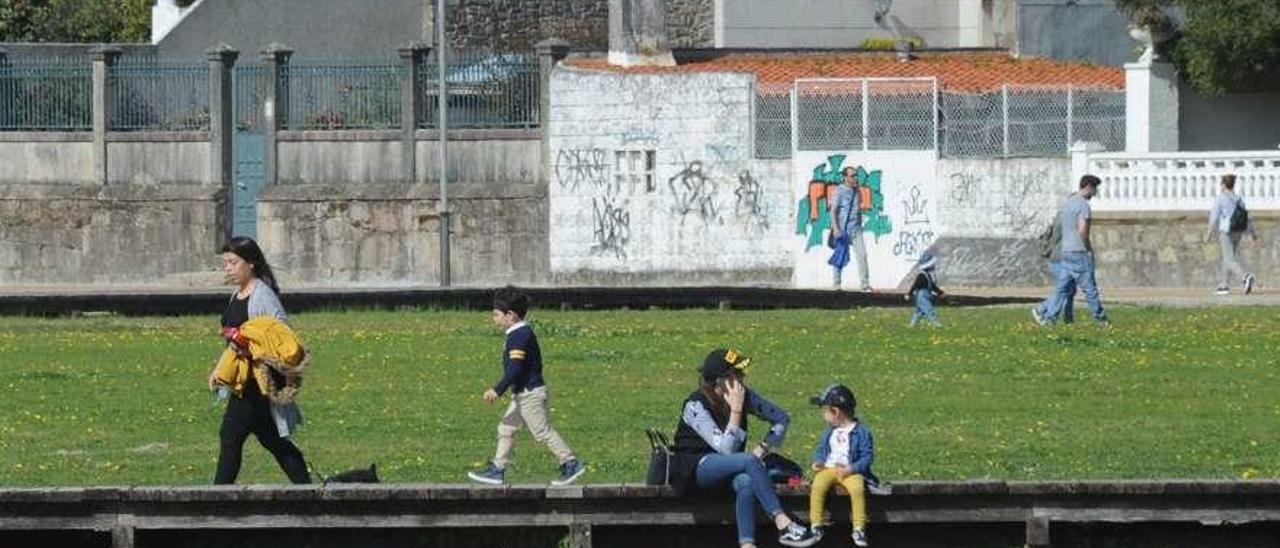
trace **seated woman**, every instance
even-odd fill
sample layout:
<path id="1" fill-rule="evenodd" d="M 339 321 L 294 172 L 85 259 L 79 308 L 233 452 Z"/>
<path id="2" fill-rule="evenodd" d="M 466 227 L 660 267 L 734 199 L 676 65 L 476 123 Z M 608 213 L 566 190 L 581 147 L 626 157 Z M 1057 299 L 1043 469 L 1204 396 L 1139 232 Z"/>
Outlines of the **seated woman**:
<path id="1" fill-rule="evenodd" d="M 785 546 L 808 547 L 816 542 L 808 528 L 792 520 L 783 510 L 762 460 L 769 450 L 783 442 L 789 421 L 787 413 L 745 386 L 744 373 L 751 360 L 734 350 L 717 349 L 708 355 L 700 369 L 701 381 L 698 389 L 687 398 L 675 434 L 672 463 L 672 485 L 681 493 L 693 491 L 709 492 L 731 486 L 736 494 L 736 521 L 739 545 L 744 548 L 755 548 L 755 503 L 759 504 L 773 521 L 779 532 L 779 542 Z M 745 452 L 748 425 L 746 412 L 771 423 L 768 434 L 749 453 Z"/>

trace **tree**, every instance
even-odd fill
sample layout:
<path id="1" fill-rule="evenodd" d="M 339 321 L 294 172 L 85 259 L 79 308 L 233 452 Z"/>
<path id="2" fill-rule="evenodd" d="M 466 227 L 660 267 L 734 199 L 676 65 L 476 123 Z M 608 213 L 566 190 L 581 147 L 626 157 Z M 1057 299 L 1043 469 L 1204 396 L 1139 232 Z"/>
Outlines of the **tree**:
<path id="1" fill-rule="evenodd" d="M 147 42 L 150 31 L 150 11 L 153 0 L 0 0 L 0 41 L 95 43 L 126 43 Z"/>
<path id="2" fill-rule="evenodd" d="M 1230 90 L 1244 91 L 1276 87 L 1280 82 L 1280 0 L 1116 0 L 1117 7 L 1130 16 L 1136 26 L 1144 26 L 1169 31 L 1170 39 L 1160 48 L 1176 65 L 1182 78 L 1204 95 L 1217 95 Z M 1181 11 L 1180 23 L 1169 16 L 1171 9 Z"/>

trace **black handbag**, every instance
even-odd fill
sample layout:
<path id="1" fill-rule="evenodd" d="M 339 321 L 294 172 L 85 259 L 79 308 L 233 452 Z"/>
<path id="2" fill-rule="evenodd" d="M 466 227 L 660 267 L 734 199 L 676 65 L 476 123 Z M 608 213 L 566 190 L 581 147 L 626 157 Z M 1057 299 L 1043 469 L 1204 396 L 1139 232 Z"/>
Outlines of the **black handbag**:
<path id="1" fill-rule="evenodd" d="M 776 484 L 787 484 L 795 478 L 803 479 L 803 470 L 797 463 L 783 456 L 773 453 L 768 453 L 762 461 L 772 481 Z"/>
<path id="2" fill-rule="evenodd" d="M 377 475 L 377 466 L 375 462 L 367 468 L 359 468 L 350 470 L 323 478 L 323 484 L 327 485 L 331 483 L 379 483 L 379 479 Z"/>
<path id="3" fill-rule="evenodd" d="M 649 467 L 646 476 L 646 484 L 652 486 L 663 486 L 671 484 L 672 451 L 670 442 L 664 433 L 654 428 L 650 428 L 645 430 L 651 444 Z"/>

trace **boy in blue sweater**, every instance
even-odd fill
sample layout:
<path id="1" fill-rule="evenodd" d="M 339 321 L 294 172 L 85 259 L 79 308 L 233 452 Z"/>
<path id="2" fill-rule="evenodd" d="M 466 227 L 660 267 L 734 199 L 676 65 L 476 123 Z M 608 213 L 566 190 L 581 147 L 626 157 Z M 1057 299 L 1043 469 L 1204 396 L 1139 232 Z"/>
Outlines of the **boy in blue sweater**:
<path id="1" fill-rule="evenodd" d="M 557 486 L 570 484 L 585 472 L 585 467 L 549 423 L 547 388 L 542 373 L 543 364 L 538 341 L 531 327 L 524 320 L 529 308 L 529 297 L 509 285 L 495 294 L 492 320 L 497 327 L 505 332 L 506 340 L 503 353 L 504 375 L 494 386 L 486 390 L 482 397 L 487 402 L 494 403 L 510 388 L 511 400 L 497 429 L 498 438 L 495 456 L 484 469 L 467 473 L 471 479 L 478 482 L 497 485 L 505 483 L 505 471 L 513 456 L 514 434 L 526 424 L 537 441 L 546 445 L 560 462 L 560 476 L 550 483 Z"/>
<path id="2" fill-rule="evenodd" d="M 851 499 L 853 532 L 852 541 L 861 548 L 869 545 L 866 529 L 867 525 L 866 493 L 888 494 L 888 488 L 880 486 L 878 479 L 870 470 L 874 457 L 874 443 L 870 430 L 855 417 L 856 400 L 852 391 L 843 385 L 836 384 L 828 387 L 820 396 L 810 398 L 810 402 L 821 407 L 827 427 L 818 439 L 812 459 L 813 480 L 810 491 L 810 517 L 814 537 L 820 539 L 824 535 L 823 524 L 826 493 L 838 484 L 844 487 Z"/>

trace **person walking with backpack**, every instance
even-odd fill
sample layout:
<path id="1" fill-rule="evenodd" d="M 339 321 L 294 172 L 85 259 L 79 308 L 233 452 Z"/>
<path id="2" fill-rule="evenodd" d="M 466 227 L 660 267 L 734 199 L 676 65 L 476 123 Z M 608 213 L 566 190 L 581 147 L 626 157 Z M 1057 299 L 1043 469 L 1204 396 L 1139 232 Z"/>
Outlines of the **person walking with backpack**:
<path id="1" fill-rule="evenodd" d="M 1254 276 L 1246 272 L 1237 259 L 1240 241 L 1245 233 L 1249 234 L 1252 240 L 1257 241 L 1258 237 L 1242 199 L 1234 190 L 1236 179 L 1235 174 L 1226 174 L 1221 177 L 1221 190 L 1216 199 L 1209 218 L 1209 236 L 1211 240 L 1216 236 L 1220 244 L 1221 250 L 1220 282 L 1215 292 L 1218 296 L 1230 294 L 1231 275 L 1239 275 L 1245 295 L 1252 292 L 1255 282 Z"/>
<path id="2" fill-rule="evenodd" d="M 1089 202 L 1096 193 L 1101 180 L 1095 175 L 1084 175 L 1079 181 L 1079 189 L 1066 200 L 1057 215 L 1054 222 L 1060 223 L 1062 257 L 1054 291 L 1045 301 L 1045 306 L 1032 308 L 1032 315 L 1038 324 L 1047 325 L 1057 318 L 1045 316 L 1060 311 L 1066 299 L 1070 298 L 1073 287 L 1081 290 L 1091 310 L 1096 324 L 1109 326 L 1109 319 L 1102 305 L 1096 281 L 1094 256 L 1090 238 L 1091 220 L 1091 209 Z"/>

